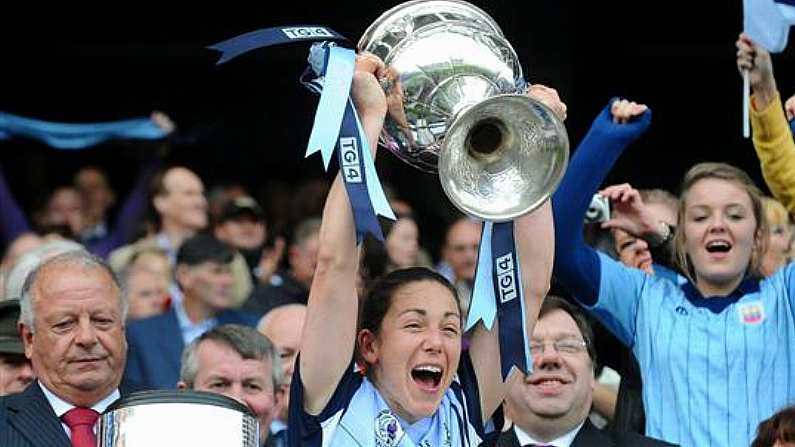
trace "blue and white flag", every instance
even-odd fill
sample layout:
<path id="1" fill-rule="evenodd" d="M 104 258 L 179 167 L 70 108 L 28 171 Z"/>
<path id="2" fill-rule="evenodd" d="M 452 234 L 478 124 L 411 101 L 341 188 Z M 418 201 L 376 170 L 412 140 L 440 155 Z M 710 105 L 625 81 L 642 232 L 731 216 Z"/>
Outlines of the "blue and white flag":
<path id="1" fill-rule="evenodd" d="M 787 44 L 789 29 L 795 22 L 795 0 L 744 0 L 744 30 L 752 39 L 756 43 L 772 53 L 778 53 L 784 50 Z"/>

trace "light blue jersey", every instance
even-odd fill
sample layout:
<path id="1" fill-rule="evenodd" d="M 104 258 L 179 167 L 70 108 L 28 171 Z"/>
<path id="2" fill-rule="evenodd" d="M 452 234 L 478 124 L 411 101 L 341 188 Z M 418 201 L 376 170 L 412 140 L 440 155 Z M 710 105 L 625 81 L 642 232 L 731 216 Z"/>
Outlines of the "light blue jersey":
<path id="1" fill-rule="evenodd" d="M 700 447 L 729 447 L 750 445 L 759 423 L 787 405 L 795 403 L 795 287 L 795 264 L 788 265 L 766 280 L 745 279 L 732 295 L 721 298 L 703 298 L 690 282 L 680 280 L 678 284 L 668 279 L 648 275 L 639 270 L 628 268 L 600 253 L 601 275 L 598 301 L 589 309 L 620 339 L 632 349 L 638 360 L 643 381 L 643 399 L 646 415 L 646 435 L 687 446 Z"/>
<path id="2" fill-rule="evenodd" d="M 483 433 L 479 400 L 476 382 L 471 362 L 466 354 L 462 353 L 458 375 L 444 395 L 439 407 L 434 415 L 411 424 L 402 421 L 391 412 L 378 391 L 369 380 L 354 370 L 353 361 L 341 380 L 325 409 L 317 416 L 307 414 L 303 409 L 303 386 L 300 379 L 299 362 L 297 360 L 291 388 L 288 431 L 288 445 L 306 447 L 476 447 L 480 445 Z"/>

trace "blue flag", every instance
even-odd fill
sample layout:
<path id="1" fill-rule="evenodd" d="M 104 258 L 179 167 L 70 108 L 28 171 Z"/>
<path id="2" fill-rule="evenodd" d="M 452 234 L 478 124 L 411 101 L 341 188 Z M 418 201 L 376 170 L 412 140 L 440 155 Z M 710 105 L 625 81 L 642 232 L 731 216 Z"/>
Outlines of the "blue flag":
<path id="1" fill-rule="evenodd" d="M 167 137 L 167 132 L 148 117 L 109 122 L 75 124 L 44 121 L 15 115 L 8 113 L 0 112 L 0 140 L 10 139 L 14 137 L 20 137 L 38 140 L 54 148 L 61 149 L 83 149 L 112 140 L 141 139 L 152 140 L 161 139 Z"/>
<path id="2" fill-rule="evenodd" d="M 756 43 L 772 53 L 778 53 L 784 50 L 787 44 L 789 28 L 795 23 L 795 0 L 744 0 L 744 30 L 752 39 Z"/>

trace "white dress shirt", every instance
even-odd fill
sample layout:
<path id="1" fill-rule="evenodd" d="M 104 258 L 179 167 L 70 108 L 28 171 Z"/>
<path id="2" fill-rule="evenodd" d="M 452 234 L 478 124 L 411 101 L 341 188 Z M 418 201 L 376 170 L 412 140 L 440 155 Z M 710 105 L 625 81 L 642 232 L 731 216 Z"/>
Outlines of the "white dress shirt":
<path id="1" fill-rule="evenodd" d="M 559 447 L 570 447 L 574 439 L 584 423 L 584 422 L 565 434 L 548 442 L 542 442 L 537 440 L 514 424 L 514 430 L 520 445 L 524 446 L 534 444 L 539 445 Z"/>

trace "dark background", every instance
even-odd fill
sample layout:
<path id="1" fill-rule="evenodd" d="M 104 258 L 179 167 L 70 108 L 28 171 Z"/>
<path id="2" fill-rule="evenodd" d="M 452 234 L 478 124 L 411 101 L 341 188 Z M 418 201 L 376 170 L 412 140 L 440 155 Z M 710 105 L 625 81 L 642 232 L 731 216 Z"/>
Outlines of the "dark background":
<path id="1" fill-rule="evenodd" d="M 204 5 L 121 3 L 99 7 L 38 5 L 7 12 L 0 23 L 0 53 L 3 57 L 0 79 L 0 110 L 40 119 L 67 122 L 107 121 L 145 115 L 156 109 L 170 114 L 190 143 L 179 144 L 171 151 L 170 160 L 193 167 L 209 184 L 231 180 L 244 183 L 256 191 L 267 181 L 279 180 L 294 183 L 303 178 L 323 175 L 320 157 L 302 160 L 317 99 L 296 82 L 305 65 L 306 44 L 259 51 L 220 67 L 213 66 L 217 55 L 203 47 L 258 28 L 305 23 L 326 25 L 355 40 L 376 17 L 398 1 L 338 2 L 292 2 L 246 4 L 221 1 Z M 743 167 L 763 186 L 751 142 L 741 138 L 741 81 L 735 67 L 735 41 L 742 25 L 742 2 L 632 2 L 518 1 L 497 0 L 474 2 L 494 17 L 518 53 L 529 81 L 555 86 L 568 106 L 567 128 L 574 148 L 609 97 L 621 95 L 650 105 L 654 112 L 653 125 L 645 137 L 621 158 L 609 181 L 629 181 L 638 187 L 661 187 L 674 191 L 683 172 L 694 163 L 707 160 L 725 161 Z M 109 170 L 114 187 L 123 192 L 133 179 L 139 148 L 116 144 L 79 152 L 56 151 L 30 141 L 0 142 L 0 161 L 18 198 L 27 210 L 54 185 L 68 181 L 76 168 L 89 162 Z M 399 165 L 389 154 L 380 155 L 379 166 L 382 176 L 416 207 L 426 224 L 422 231 L 436 236 L 451 212 L 434 178 Z M 795 44 L 773 60 L 780 91 L 785 98 L 795 93 Z"/>

